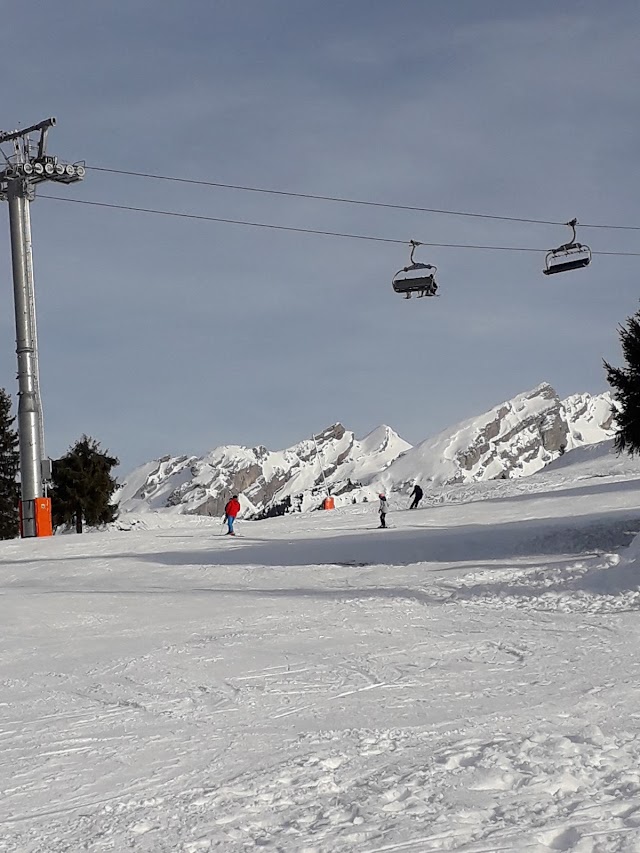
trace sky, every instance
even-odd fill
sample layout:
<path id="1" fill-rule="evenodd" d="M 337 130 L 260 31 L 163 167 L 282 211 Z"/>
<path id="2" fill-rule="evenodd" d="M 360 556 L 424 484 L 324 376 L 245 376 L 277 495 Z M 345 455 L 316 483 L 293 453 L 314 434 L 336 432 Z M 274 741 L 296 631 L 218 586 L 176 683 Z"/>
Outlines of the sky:
<path id="1" fill-rule="evenodd" d="M 5 31 L 23 35 L 6 41 L 0 64 L 5 82 L 0 127 L 10 130 L 56 116 L 48 151 L 68 161 L 85 160 L 89 169 L 82 185 L 41 187 L 40 195 L 373 236 L 398 243 L 330 237 L 108 209 L 39 198 L 31 205 L 41 373 L 47 453 L 56 459 L 85 432 L 121 459 L 120 473 L 162 454 L 201 454 L 222 443 L 286 447 L 338 420 L 361 435 L 386 422 L 413 444 L 547 380 L 561 395 L 608 390 L 602 359 L 621 363 L 618 325 L 638 309 L 640 258 L 596 255 L 590 268 L 560 276 L 543 277 L 544 250 L 566 242 L 570 230 L 554 226 L 394 210 L 167 182 L 102 172 L 97 167 L 396 204 L 564 222 L 574 217 L 586 224 L 640 225 L 638 168 L 640 55 L 637 50 L 640 9 L 635 1 L 540 3 L 355 0 L 242 0 L 92 3 L 59 0 L 55 15 L 34 15 L 32 8 L 14 5 L 5 11 Z M 391 291 L 392 274 L 407 263 L 409 241 L 531 247 L 540 253 L 421 247 L 415 258 L 438 266 L 439 299 L 405 300 Z M 18 391 L 7 212 L 0 237 L 3 258 L 0 385 Z M 639 232 L 578 227 L 578 239 L 598 251 L 640 251 Z"/>

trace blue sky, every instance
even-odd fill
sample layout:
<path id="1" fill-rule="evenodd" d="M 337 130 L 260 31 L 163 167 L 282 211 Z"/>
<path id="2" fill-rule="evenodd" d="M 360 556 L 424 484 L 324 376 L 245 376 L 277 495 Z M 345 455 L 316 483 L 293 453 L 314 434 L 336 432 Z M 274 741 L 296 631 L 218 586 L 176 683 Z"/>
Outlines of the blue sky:
<path id="1" fill-rule="evenodd" d="M 389 2 L 385 0 L 241 0 L 91 3 L 62 0 L 47 14 L 16 5 L 5 11 L 5 44 L 1 59 L 4 87 L 0 127 L 11 130 L 53 115 L 58 121 L 49 138 L 49 152 L 94 166 L 411 205 L 555 220 L 639 225 L 639 4 L 586 2 L 519 4 L 508 2 Z M 284 447 L 337 420 L 361 435 L 385 421 L 413 443 L 547 380 L 563 395 L 607 390 L 601 358 L 621 362 L 617 325 L 637 309 L 640 258 L 595 256 L 590 269 L 552 278 L 541 275 L 544 254 L 422 249 L 420 259 L 438 265 L 441 299 L 405 301 L 391 292 L 390 277 L 408 258 L 400 245 L 287 233 L 73 205 L 41 198 L 31 205 L 47 452 L 58 457 L 81 433 L 91 434 L 122 459 L 121 471 L 165 453 L 202 453 L 223 442 Z M 90 171 L 81 186 L 42 188 L 51 195 L 407 240 L 550 247 L 568 240 L 569 229 L 334 204 L 147 180 Z M 4 262 L 0 384 L 17 391 L 7 206 L 0 241 Z M 640 251 L 640 232 L 584 229 L 577 236 L 595 251 Z"/>

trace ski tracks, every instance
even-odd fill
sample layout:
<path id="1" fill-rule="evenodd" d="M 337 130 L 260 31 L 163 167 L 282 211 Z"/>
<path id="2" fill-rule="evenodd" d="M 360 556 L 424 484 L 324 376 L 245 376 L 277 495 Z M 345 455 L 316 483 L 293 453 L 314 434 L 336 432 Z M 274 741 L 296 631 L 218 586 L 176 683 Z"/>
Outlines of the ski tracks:
<path id="1" fill-rule="evenodd" d="M 210 787 L 178 791 L 168 796 L 123 799 L 117 804 L 105 803 L 92 815 L 79 818 L 90 850 L 134 849 L 148 853 L 219 851 L 238 853 L 258 848 L 305 853 L 389 853 L 455 851 L 467 853 L 496 853 L 500 851 L 579 851 L 583 853 L 632 853 L 640 845 L 640 745 L 636 738 L 608 738 L 596 726 L 559 735 L 542 733 L 523 738 L 504 734 L 489 739 L 457 737 L 455 732 L 357 729 L 304 735 L 288 746 L 289 757 L 268 764 L 247 760 L 247 769 L 232 776 L 212 778 Z"/>

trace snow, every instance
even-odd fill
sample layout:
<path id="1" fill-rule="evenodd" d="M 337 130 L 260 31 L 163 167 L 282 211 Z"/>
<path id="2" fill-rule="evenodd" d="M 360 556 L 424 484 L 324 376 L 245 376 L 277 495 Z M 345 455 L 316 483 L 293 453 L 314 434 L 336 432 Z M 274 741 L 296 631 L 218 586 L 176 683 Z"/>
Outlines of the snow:
<path id="1" fill-rule="evenodd" d="M 380 491 L 408 493 L 416 482 L 433 486 L 531 475 L 548 464 L 564 450 L 599 442 L 613 435 L 613 401 L 610 395 L 576 394 L 562 401 L 549 383 L 543 383 L 477 416 L 458 424 L 413 447 L 385 424 L 380 426 L 361 439 L 338 423 L 284 450 L 272 451 L 263 446 L 250 448 L 232 445 L 216 448 L 203 457 L 167 457 L 143 465 L 128 475 L 116 498 L 121 513 L 135 513 L 165 508 L 171 513 L 219 515 L 231 494 L 238 494 L 244 513 L 258 517 L 268 511 L 284 510 L 287 503 L 302 511 L 317 509 L 330 490 L 337 507 L 375 498 Z"/>
<path id="2" fill-rule="evenodd" d="M 130 511 L 151 509 L 166 508 L 168 500 L 176 489 L 191 481 L 191 466 L 196 462 L 196 457 L 179 456 L 181 457 L 166 457 L 146 463 L 133 471 L 119 489 L 116 497 L 120 504 L 128 507 Z"/>
<path id="3" fill-rule="evenodd" d="M 338 490 L 350 479 L 354 482 L 371 479 L 411 446 L 386 425 L 379 427 L 361 440 L 337 423 L 316 436 L 316 440 L 306 439 L 285 450 L 271 451 L 262 446 L 250 448 L 232 445 L 219 447 L 202 457 L 167 457 L 144 464 L 127 475 L 116 497 L 120 510 L 126 514 L 166 508 L 171 513 L 194 513 L 213 514 L 208 499 L 215 499 L 222 508 L 231 494 L 238 494 L 244 512 L 257 514 L 272 501 L 279 502 L 303 495 L 303 509 L 315 509 L 326 494 L 325 484 Z M 350 503 L 350 497 L 336 495 L 337 504 Z"/>
<path id="4" fill-rule="evenodd" d="M 406 853 L 410 851 L 628 853 L 640 851 L 640 710 L 636 696 L 640 670 L 640 461 L 615 455 L 609 442 L 567 452 L 542 473 L 514 480 L 458 485 L 430 492 L 416 511 L 398 494 L 391 495 L 390 530 L 378 531 L 375 504 L 359 504 L 328 512 L 289 515 L 261 522 L 238 521 L 239 537 L 225 538 L 216 519 L 157 512 L 141 514 L 138 529 L 0 543 L 0 618 L 2 622 L 0 716 L 0 852 L 57 853 L 64 851 L 294 851 L 298 853 Z"/>
<path id="5" fill-rule="evenodd" d="M 583 444 L 595 443 L 602 440 L 602 424 L 606 422 L 615 408 L 616 404 L 611 394 L 607 392 L 596 397 L 586 394 L 577 394 L 569 397 L 562 402 L 566 413 L 569 430 L 568 450 Z"/>
<path id="6" fill-rule="evenodd" d="M 468 482 L 497 479 L 504 473 L 511 477 L 528 476 L 545 467 L 554 458 L 542 441 L 541 426 L 552 427 L 555 418 L 561 418 L 567 429 L 567 450 L 601 441 L 611 435 L 611 413 L 613 402 L 609 392 L 601 395 L 576 394 L 561 402 L 551 385 L 544 383 L 500 404 L 483 414 L 462 422 L 420 443 L 394 461 L 378 480 L 387 488 L 404 488 L 418 478 L 435 486 L 461 481 Z"/>

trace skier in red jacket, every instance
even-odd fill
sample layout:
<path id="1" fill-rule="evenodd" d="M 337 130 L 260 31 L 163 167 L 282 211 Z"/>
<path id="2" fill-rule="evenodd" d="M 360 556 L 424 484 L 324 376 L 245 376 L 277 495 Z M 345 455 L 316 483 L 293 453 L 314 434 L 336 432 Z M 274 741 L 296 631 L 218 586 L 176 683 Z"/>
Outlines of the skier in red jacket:
<path id="1" fill-rule="evenodd" d="M 235 519 L 240 511 L 240 504 L 238 500 L 238 496 L 234 495 L 227 503 L 225 507 L 225 521 L 229 527 L 226 535 L 235 535 L 233 528 Z"/>

